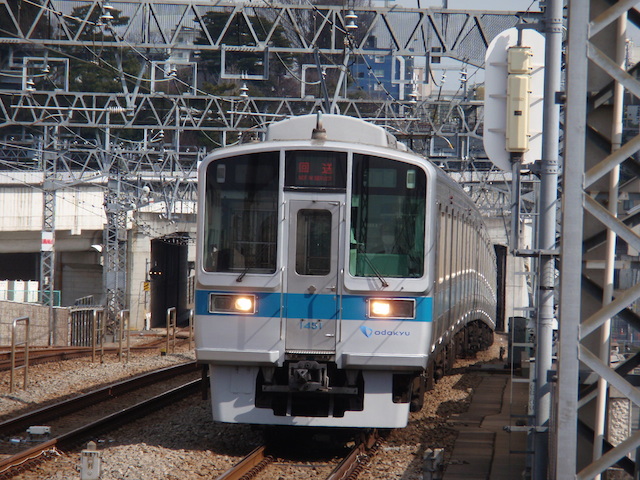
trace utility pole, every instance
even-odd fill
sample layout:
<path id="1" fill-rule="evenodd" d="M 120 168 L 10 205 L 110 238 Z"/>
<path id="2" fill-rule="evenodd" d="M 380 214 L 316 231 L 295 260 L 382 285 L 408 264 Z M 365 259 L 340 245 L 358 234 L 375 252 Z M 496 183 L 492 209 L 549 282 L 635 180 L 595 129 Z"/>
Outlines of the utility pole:
<path id="1" fill-rule="evenodd" d="M 548 451 L 549 423 L 551 408 L 551 397 L 549 373 L 552 367 L 553 332 L 555 317 L 556 235 L 559 140 L 559 105 L 556 100 L 561 84 L 561 58 L 562 46 L 563 6 L 561 0 L 548 0 L 544 19 L 545 43 L 545 75 L 544 84 L 542 157 L 539 163 L 540 184 L 538 245 L 540 278 L 538 283 L 536 345 L 536 422 L 534 479 L 539 480 L 549 478 L 547 473 L 549 461 Z"/>
<path id="2" fill-rule="evenodd" d="M 43 173 L 42 191 L 43 197 L 43 214 L 42 231 L 40 277 L 41 303 L 49 308 L 49 337 L 48 342 L 50 346 L 54 344 L 54 302 L 55 246 L 55 221 L 56 193 L 55 188 L 56 164 L 58 153 L 58 127 L 45 126 L 42 148 L 40 153 Z M 52 136 L 51 129 L 55 130 Z"/>
<path id="3" fill-rule="evenodd" d="M 104 233 L 104 250 L 105 254 L 104 271 L 104 278 L 106 290 L 106 310 L 104 320 L 104 326 L 114 325 L 119 312 L 125 308 L 126 302 L 126 261 L 127 231 L 126 226 L 127 212 L 122 201 L 123 194 L 120 167 L 119 163 L 120 157 L 112 154 L 111 147 L 110 128 L 107 126 L 105 133 L 105 164 L 108 168 L 107 192 L 105 196 L 105 211 L 107 223 Z"/>

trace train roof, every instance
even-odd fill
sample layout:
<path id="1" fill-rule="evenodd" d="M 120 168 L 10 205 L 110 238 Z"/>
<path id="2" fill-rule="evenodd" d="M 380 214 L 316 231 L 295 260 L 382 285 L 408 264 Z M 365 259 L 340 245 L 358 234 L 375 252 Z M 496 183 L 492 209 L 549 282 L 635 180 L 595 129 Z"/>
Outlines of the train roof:
<path id="1" fill-rule="evenodd" d="M 406 146 L 400 142 L 392 135 L 383 128 L 358 118 L 340 115 L 328 114 L 313 114 L 309 115 L 298 116 L 274 123 L 268 126 L 265 141 L 287 141 L 321 139 L 313 136 L 320 122 L 321 127 L 327 134 L 321 138 L 323 140 L 364 144 L 396 149 L 407 152 Z"/>

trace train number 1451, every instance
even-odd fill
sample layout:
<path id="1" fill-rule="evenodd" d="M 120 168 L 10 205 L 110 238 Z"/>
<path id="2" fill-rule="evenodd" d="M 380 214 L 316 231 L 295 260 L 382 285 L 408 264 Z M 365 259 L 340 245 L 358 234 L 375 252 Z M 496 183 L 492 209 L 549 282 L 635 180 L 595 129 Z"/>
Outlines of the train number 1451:
<path id="1" fill-rule="evenodd" d="M 322 328 L 322 322 L 318 321 L 308 321 L 301 319 L 300 322 L 300 328 L 302 329 L 321 330 Z"/>

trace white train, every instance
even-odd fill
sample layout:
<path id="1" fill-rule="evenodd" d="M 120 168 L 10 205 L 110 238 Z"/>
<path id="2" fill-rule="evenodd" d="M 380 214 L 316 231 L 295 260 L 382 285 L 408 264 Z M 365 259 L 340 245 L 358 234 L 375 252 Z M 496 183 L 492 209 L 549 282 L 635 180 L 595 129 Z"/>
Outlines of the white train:
<path id="1" fill-rule="evenodd" d="M 265 140 L 217 150 L 206 157 L 198 169 L 199 191 L 196 281 L 196 350 L 198 362 L 209 364 L 214 421 L 280 425 L 396 428 L 406 425 L 409 411 L 421 408 L 424 391 L 450 367 L 455 356 L 488 347 L 492 343 L 496 308 L 496 256 L 477 209 L 457 185 L 429 161 L 407 150 L 382 128 L 354 118 L 335 115 L 308 115 L 277 122 L 268 128 Z"/>

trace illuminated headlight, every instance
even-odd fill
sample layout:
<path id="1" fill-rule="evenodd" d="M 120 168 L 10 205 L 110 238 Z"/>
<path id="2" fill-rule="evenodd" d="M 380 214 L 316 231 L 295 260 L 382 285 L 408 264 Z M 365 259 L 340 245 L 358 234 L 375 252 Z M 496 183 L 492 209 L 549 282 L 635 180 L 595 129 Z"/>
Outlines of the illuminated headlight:
<path id="1" fill-rule="evenodd" d="M 368 310 L 367 314 L 369 318 L 398 318 L 411 319 L 415 318 L 415 300 L 409 299 L 368 299 Z"/>
<path id="2" fill-rule="evenodd" d="M 388 316 L 391 311 L 391 307 L 390 302 L 378 300 L 371 301 L 371 315 L 380 316 Z"/>
<path id="3" fill-rule="evenodd" d="M 254 314 L 256 311 L 256 300 L 254 295 L 238 294 L 209 294 L 209 313 L 231 313 Z"/>
<path id="4" fill-rule="evenodd" d="M 253 313 L 254 305 L 254 298 L 247 297 L 245 296 L 235 298 L 235 306 L 236 310 L 243 312 L 249 312 Z"/>

